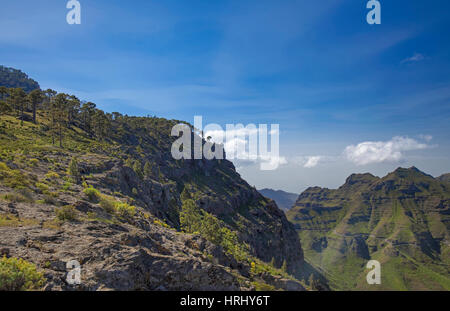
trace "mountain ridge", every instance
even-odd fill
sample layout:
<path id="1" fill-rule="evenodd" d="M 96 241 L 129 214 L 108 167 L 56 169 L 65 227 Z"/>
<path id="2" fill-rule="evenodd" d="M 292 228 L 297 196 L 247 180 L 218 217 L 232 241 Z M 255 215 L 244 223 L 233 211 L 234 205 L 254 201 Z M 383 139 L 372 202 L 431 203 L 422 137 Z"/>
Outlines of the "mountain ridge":
<path id="1" fill-rule="evenodd" d="M 376 289 L 393 290 L 408 289 L 450 289 L 450 281 L 449 243 L 450 237 L 450 186 L 442 181 L 415 168 L 399 168 L 381 178 L 363 174 L 350 176 L 344 185 L 336 189 L 313 187 L 300 194 L 295 206 L 287 214 L 290 221 L 294 223 L 301 239 L 306 260 L 324 271 L 335 289 L 362 289 L 367 290 Z M 380 261 L 385 272 L 382 276 L 382 286 L 370 287 L 365 281 L 365 263 L 371 259 L 375 259 Z"/>
<path id="2" fill-rule="evenodd" d="M 258 190 L 261 194 L 273 200 L 277 203 L 278 207 L 284 211 L 288 211 L 293 205 L 295 201 L 298 196 L 298 194 L 288 192 L 281 190 L 275 190 L 267 188 L 262 189 Z"/>

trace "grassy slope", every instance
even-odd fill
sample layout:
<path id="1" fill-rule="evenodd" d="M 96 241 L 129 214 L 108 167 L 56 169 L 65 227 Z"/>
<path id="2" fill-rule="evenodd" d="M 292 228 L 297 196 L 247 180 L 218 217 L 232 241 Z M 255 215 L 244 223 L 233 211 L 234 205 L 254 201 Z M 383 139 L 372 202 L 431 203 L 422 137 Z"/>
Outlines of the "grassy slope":
<path id="1" fill-rule="evenodd" d="M 288 218 L 297 225 L 298 230 L 307 260 L 325 271 L 334 289 L 378 289 L 403 290 L 412 289 L 423 290 L 450 289 L 450 269 L 448 241 L 449 237 L 449 216 L 436 211 L 436 205 L 442 200 L 449 200 L 449 188 L 438 181 L 414 170 L 399 170 L 395 174 L 391 174 L 381 180 L 374 180 L 370 183 L 357 188 L 344 186 L 337 190 L 320 190 L 325 193 L 321 198 L 310 194 L 301 197 L 292 211 L 288 213 Z M 369 250 L 370 258 L 379 260 L 382 265 L 382 285 L 376 287 L 367 285 L 365 278 L 368 271 L 364 268 L 368 260 L 357 255 L 350 246 L 354 236 L 362 236 Z M 319 250 L 314 248 L 315 243 L 326 238 L 327 246 Z M 440 250 L 433 249 L 433 244 L 440 240 Z M 336 206 L 343 207 L 338 210 L 331 208 Z M 418 188 L 411 192 L 412 185 Z M 310 206 L 317 206 L 315 210 Z"/>

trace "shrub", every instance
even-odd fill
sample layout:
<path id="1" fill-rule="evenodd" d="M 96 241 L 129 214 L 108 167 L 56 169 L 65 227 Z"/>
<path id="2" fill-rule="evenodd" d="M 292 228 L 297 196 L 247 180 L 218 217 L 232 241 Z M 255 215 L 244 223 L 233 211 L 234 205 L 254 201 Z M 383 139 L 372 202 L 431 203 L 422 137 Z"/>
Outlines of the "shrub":
<path id="1" fill-rule="evenodd" d="M 39 160 L 35 158 L 33 158 L 28 161 L 30 166 L 36 166 L 39 162 Z"/>
<path id="2" fill-rule="evenodd" d="M 115 212 L 115 202 L 108 199 L 104 197 L 102 197 L 99 204 L 106 212 L 111 214 Z"/>
<path id="3" fill-rule="evenodd" d="M 88 187 L 83 190 L 83 191 L 87 196 L 89 200 L 89 201 L 94 202 L 98 202 L 100 199 L 100 192 L 96 189 L 91 186 Z"/>
<path id="4" fill-rule="evenodd" d="M 16 203 L 32 203 L 33 201 L 32 197 L 27 194 L 26 191 L 22 191 L 24 192 L 12 193 L 10 193 L 3 195 L 3 198 L 8 201 Z"/>
<path id="5" fill-rule="evenodd" d="M 0 162 L 0 171 L 8 171 L 9 169 L 9 168 L 4 162 Z"/>
<path id="6" fill-rule="evenodd" d="M 0 163 L 0 181 L 6 186 L 12 188 L 28 187 L 29 186 L 29 182 L 30 176 L 27 176 L 23 174 L 20 170 L 13 170 L 8 167 L 5 163 L 1 162 Z"/>
<path id="7" fill-rule="evenodd" d="M 253 274 L 256 274 L 256 263 L 252 261 L 251 264 L 251 268 L 250 272 Z"/>
<path id="8" fill-rule="evenodd" d="M 77 214 L 76 210 L 73 206 L 67 205 L 69 206 L 64 206 L 60 208 L 55 210 L 57 218 L 62 221 L 73 221 L 77 219 Z"/>
<path id="9" fill-rule="evenodd" d="M 35 265 L 26 261 L 22 259 L 12 258 L 8 258 L 4 257 L 0 259 L 0 291 L 14 291 L 37 290 L 41 289 L 45 283 L 45 279 L 42 273 L 38 272 Z"/>
<path id="10" fill-rule="evenodd" d="M 136 212 L 135 209 L 136 209 L 135 206 L 132 206 L 126 203 L 118 202 L 115 204 L 115 208 L 117 213 L 120 217 L 128 218 L 134 216 Z"/>
<path id="11" fill-rule="evenodd" d="M 47 179 L 50 180 L 54 180 L 59 178 L 60 177 L 58 173 L 51 171 L 49 172 L 45 175 L 46 180 Z"/>
<path id="12" fill-rule="evenodd" d="M 277 289 L 274 286 L 267 284 L 263 282 L 252 282 L 252 284 L 254 287 L 256 291 L 274 291 Z"/>
<path id="13" fill-rule="evenodd" d="M 62 186 L 63 191 L 69 191 L 72 185 L 72 183 L 68 181 L 66 181 L 63 186 L 63 188 Z"/>
<path id="14" fill-rule="evenodd" d="M 158 219 L 156 219 L 152 222 L 154 222 L 154 224 L 165 228 L 171 229 L 173 228 L 169 226 L 169 225 L 162 221 Z"/>
<path id="15" fill-rule="evenodd" d="M 57 205 L 57 202 L 54 197 L 50 194 L 45 194 L 43 200 L 39 200 L 38 203 L 52 205 Z"/>
<path id="16" fill-rule="evenodd" d="M 39 189 L 40 192 L 44 194 L 48 193 L 49 189 L 49 186 L 47 184 L 39 182 L 34 185 Z"/>
<path id="17" fill-rule="evenodd" d="M 0 215 L 0 227 L 8 227 L 29 226 L 34 226 L 39 224 L 40 223 L 36 219 L 32 219 L 24 218 L 23 217 L 19 218 L 15 215 L 9 214 L 5 215 Z"/>
<path id="18" fill-rule="evenodd" d="M 9 105 L 4 101 L 0 101 L 0 113 L 6 113 L 12 111 L 12 109 L 10 105 Z"/>

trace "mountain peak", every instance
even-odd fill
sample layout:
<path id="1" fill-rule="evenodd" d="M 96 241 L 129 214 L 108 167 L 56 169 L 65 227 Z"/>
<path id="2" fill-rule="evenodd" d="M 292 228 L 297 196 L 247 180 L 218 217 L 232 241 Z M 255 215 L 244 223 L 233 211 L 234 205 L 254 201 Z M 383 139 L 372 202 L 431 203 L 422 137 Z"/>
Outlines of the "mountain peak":
<path id="1" fill-rule="evenodd" d="M 413 176 L 420 176 L 424 177 L 424 176 L 433 178 L 432 176 L 425 173 L 414 166 L 407 168 L 398 167 L 396 170 L 386 176 L 392 177 L 394 176 L 400 178 L 409 178 Z"/>
<path id="2" fill-rule="evenodd" d="M 367 184 L 379 179 L 379 178 L 369 173 L 366 173 L 362 174 L 353 174 L 349 176 L 346 180 L 345 184 L 342 187 L 348 186 L 359 185 Z"/>

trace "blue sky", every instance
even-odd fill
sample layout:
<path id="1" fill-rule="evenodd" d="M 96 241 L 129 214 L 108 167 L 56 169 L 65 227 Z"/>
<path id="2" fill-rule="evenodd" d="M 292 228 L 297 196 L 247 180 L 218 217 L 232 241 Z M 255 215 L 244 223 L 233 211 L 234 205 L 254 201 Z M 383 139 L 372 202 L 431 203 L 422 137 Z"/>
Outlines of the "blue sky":
<path id="1" fill-rule="evenodd" d="M 306 187 L 315 185 L 337 187 L 353 172 L 371 172 L 377 175 L 383 175 L 399 166 L 415 166 L 435 176 L 450 171 L 450 22 L 448 1 L 381 1 L 382 25 L 367 25 L 366 20 L 366 0 L 280 1 L 156 1 L 80 0 L 82 7 L 82 25 L 66 24 L 66 1 L 10 1 L 0 0 L 0 64 L 21 69 L 38 81 L 42 87 L 75 94 L 83 99 L 93 101 L 102 109 L 136 115 L 154 115 L 193 122 L 194 115 L 203 115 L 205 123 L 255 123 L 280 124 L 280 153 L 288 162 L 275 171 L 260 171 L 258 165 L 239 166 L 239 171 L 251 184 L 298 192 Z M 365 160 L 348 153 L 362 151 Z"/>

